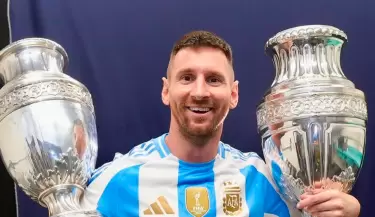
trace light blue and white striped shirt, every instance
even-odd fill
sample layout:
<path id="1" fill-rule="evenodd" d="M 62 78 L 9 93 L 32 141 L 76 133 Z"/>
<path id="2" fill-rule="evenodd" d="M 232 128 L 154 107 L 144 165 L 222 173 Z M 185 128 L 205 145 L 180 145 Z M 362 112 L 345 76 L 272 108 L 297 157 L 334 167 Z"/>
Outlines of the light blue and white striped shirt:
<path id="1" fill-rule="evenodd" d="M 215 159 L 207 163 L 188 163 L 180 160 L 171 154 L 165 142 L 165 134 L 135 147 L 125 155 L 117 155 L 113 161 L 102 166 L 94 172 L 82 200 L 82 204 L 85 208 L 96 209 L 105 217 L 124 217 L 153 216 L 206 217 L 238 216 L 242 217 L 249 216 L 253 217 L 274 216 L 284 217 L 295 216 L 300 216 L 299 212 L 283 200 L 279 194 L 265 163 L 256 153 L 244 153 L 224 143 L 219 143 L 219 150 Z"/>

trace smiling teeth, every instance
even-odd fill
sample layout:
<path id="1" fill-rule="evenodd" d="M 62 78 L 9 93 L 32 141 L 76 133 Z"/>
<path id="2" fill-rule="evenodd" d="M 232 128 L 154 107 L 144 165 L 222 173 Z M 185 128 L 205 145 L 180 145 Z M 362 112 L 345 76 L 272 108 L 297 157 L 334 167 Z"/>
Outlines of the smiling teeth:
<path id="1" fill-rule="evenodd" d="M 211 109 L 209 108 L 195 108 L 191 107 L 190 110 L 195 111 L 203 112 L 207 112 Z"/>

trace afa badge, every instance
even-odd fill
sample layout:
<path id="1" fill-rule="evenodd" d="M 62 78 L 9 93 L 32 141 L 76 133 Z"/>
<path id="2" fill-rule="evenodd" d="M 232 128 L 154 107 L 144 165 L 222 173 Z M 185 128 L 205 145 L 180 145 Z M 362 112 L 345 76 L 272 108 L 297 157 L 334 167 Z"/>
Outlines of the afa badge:
<path id="1" fill-rule="evenodd" d="M 241 213 L 242 211 L 242 204 L 241 189 L 239 185 L 234 182 L 233 182 L 227 181 L 229 182 L 224 182 L 223 202 L 223 212 L 227 215 L 231 216 L 235 216 Z"/>

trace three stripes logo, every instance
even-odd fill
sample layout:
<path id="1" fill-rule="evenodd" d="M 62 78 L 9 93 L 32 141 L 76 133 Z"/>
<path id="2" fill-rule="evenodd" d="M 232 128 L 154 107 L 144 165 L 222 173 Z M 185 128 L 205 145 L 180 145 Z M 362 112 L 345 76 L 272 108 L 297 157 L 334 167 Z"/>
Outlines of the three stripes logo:
<path id="1" fill-rule="evenodd" d="M 174 212 L 167 201 L 164 196 L 160 196 L 155 202 L 150 205 L 150 207 L 143 211 L 145 212 L 142 212 L 146 215 L 160 215 L 171 214 L 175 214 Z"/>

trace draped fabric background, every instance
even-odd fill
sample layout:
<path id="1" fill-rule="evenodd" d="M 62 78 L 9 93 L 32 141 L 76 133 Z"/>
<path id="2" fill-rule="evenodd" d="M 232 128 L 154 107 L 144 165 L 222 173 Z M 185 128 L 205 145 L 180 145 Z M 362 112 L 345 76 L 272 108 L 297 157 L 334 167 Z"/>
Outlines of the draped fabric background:
<path id="1" fill-rule="evenodd" d="M 261 155 L 260 138 L 256 130 L 255 108 L 263 94 L 270 85 L 274 76 L 274 69 L 270 58 L 265 55 L 263 50 L 265 41 L 278 31 L 299 25 L 312 24 L 325 24 L 337 26 L 347 32 L 350 44 L 343 50 L 342 65 L 348 78 L 367 94 L 370 120 L 368 126 L 366 157 L 362 172 L 353 193 L 360 200 L 363 207 L 361 216 L 371 216 L 375 210 L 371 201 L 371 184 L 375 179 L 375 175 L 371 173 L 374 163 L 370 156 L 374 154 L 375 126 L 371 115 L 375 108 L 375 93 L 371 92 L 374 79 L 375 58 L 372 47 L 372 40 L 375 36 L 375 15 L 373 11 L 375 2 L 343 0 L 339 1 L 326 1 L 322 0 L 308 1 L 291 0 L 287 1 L 259 1 L 251 0 L 229 1 L 222 0 L 200 1 L 177 1 L 171 0 L 153 1 L 139 0 L 135 1 L 93 0 L 47 0 L 19 1 L 11 0 L 10 5 L 11 35 L 13 41 L 27 37 L 44 37 L 57 41 L 67 50 L 70 58 L 68 74 L 82 82 L 90 89 L 95 103 L 99 141 L 99 155 L 97 166 L 111 160 L 116 152 L 126 153 L 133 146 L 167 131 L 169 124 L 169 109 L 163 106 L 160 98 L 161 78 L 165 74 L 170 50 L 174 42 L 186 32 L 197 29 L 203 29 L 215 32 L 226 39 L 233 46 L 235 70 L 240 84 L 240 98 L 239 107 L 230 114 L 225 124 L 223 140 L 244 151 L 255 151 Z M 19 217 L 38 216 L 47 216 L 47 211 L 36 204 L 19 191 Z"/>
<path id="2" fill-rule="evenodd" d="M 0 190 L 1 194 L 0 199 L 0 210 L 1 216 L 10 217 L 16 217 L 15 193 L 14 188 L 14 182 L 10 177 L 1 159 L 0 162 Z M 0 1 L 0 50 L 4 48 L 9 42 L 8 20 L 7 17 L 7 0 L 3 1 Z"/>

